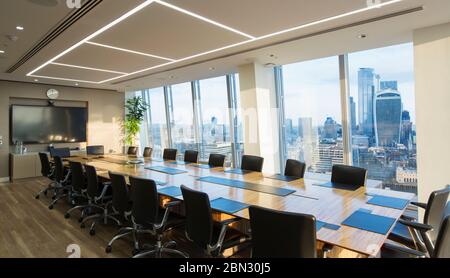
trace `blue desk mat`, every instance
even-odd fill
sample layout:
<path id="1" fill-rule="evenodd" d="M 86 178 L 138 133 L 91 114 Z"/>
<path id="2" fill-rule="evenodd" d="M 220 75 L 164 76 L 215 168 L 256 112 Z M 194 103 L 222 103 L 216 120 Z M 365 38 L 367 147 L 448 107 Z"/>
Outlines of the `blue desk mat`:
<path id="1" fill-rule="evenodd" d="M 177 165 L 186 165 L 191 164 L 191 162 L 177 161 L 173 162 L 170 162 L 170 164 Z"/>
<path id="2" fill-rule="evenodd" d="M 194 164 L 190 166 L 203 169 L 208 169 L 217 168 L 219 167 L 210 166 L 212 165 L 202 164 Z"/>
<path id="3" fill-rule="evenodd" d="M 372 212 L 372 210 L 360 208 L 359 210 L 358 208 L 358 211 L 367 213 L 371 214 Z"/>
<path id="4" fill-rule="evenodd" d="M 159 172 L 171 175 L 175 175 L 185 173 L 187 173 L 187 171 L 183 170 L 181 170 L 173 168 L 161 166 L 153 166 L 151 167 L 145 167 L 145 169 Z"/>
<path id="5" fill-rule="evenodd" d="M 327 182 L 323 183 L 315 183 L 312 185 L 318 186 L 325 187 L 329 188 L 346 190 L 353 191 L 357 190 L 360 186 L 356 186 L 348 185 L 337 183 L 330 182 Z"/>
<path id="6" fill-rule="evenodd" d="M 286 196 L 296 192 L 293 190 L 282 188 L 275 187 L 264 185 L 250 183 L 238 180 L 228 179 L 208 176 L 206 177 L 202 177 L 198 179 L 199 181 L 212 183 L 237 188 L 260 192 L 280 196 Z"/>
<path id="7" fill-rule="evenodd" d="M 174 198 L 182 195 L 181 189 L 179 187 L 171 186 L 170 187 L 166 187 L 164 188 L 158 189 L 158 193 L 160 193 L 160 194 L 172 197 L 174 197 Z"/>
<path id="8" fill-rule="evenodd" d="M 405 199 L 376 195 L 370 199 L 367 203 L 368 204 L 379 206 L 396 209 L 401 210 L 405 209 L 409 202 L 409 200 Z"/>
<path id="9" fill-rule="evenodd" d="M 231 170 L 226 170 L 223 172 L 228 173 L 242 175 L 248 174 L 253 172 L 252 171 L 239 169 L 229 169 Z"/>
<path id="10" fill-rule="evenodd" d="M 270 176 L 266 178 L 273 179 L 283 181 L 289 182 L 300 179 L 301 178 L 295 177 L 287 176 L 279 174 L 275 174 L 277 175 Z"/>
<path id="11" fill-rule="evenodd" d="M 248 208 L 250 205 L 243 203 L 223 198 L 218 198 L 212 201 L 211 202 L 211 208 L 215 210 L 223 212 L 228 214 L 232 214 L 244 209 Z"/>
<path id="12" fill-rule="evenodd" d="M 360 211 L 356 211 L 341 223 L 344 225 L 356 228 L 384 235 L 386 235 L 392 226 L 395 222 L 394 218 L 385 217 Z"/>
<path id="13" fill-rule="evenodd" d="M 316 220 L 316 231 L 318 231 L 322 228 L 324 228 L 332 230 L 339 230 L 341 226 L 328 223 L 322 221 Z"/>

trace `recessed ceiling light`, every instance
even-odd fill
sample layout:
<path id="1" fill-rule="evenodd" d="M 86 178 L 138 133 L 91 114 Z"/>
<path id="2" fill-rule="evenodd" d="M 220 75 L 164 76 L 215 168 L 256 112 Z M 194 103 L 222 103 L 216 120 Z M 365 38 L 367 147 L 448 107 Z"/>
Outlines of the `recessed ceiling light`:
<path id="1" fill-rule="evenodd" d="M 0 50 L 0 54 L 4 54 L 6 52 L 4 50 Z"/>
<path id="2" fill-rule="evenodd" d="M 75 86 L 79 86 L 79 83 L 75 83 Z"/>
<path id="3" fill-rule="evenodd" d="M 35 83 L 36 82 L 40 81 L 38 79 L 34 79 Z"/>
<path id="4" fill-rule="evenodd" d="M 358 35 L 359 40 L 360 39 L 364 39 L 367 38 L 367 35 L 365 34 L 362 34 Z"/>
<path id="5" fill-rule="evenodd" d="M 210 71 L 214 71 L 215 69 L 215 67 L 210 67 L 209 69 Z"/>
<path id="6" fill-rule="evenodd" d="M 17 26 L 16 29 L 20 31 L 24 30 L 24 27 L 21 26 Z"/>

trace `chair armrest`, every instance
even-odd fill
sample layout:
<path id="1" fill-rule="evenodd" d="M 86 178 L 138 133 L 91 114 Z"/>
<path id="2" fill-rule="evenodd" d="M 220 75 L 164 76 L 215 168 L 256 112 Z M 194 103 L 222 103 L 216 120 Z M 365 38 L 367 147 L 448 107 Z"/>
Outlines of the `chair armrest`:
<path id="1" fill-rule="evenodd" d="M 400 218 L 401 219 L 407 221 L 415 221 L 416 219 L 416 218 L 405 215 L 401 215 Z"/>
<path id="2" fill-rule="evenodd" d="M 415 256 L 419 258 L 426 258 L 426 254 L 413 249 L 408 248 L 398 245 L 396 245 L 388 243 L 384 243 L 383 248 L 386 249 L 403 253 L 410 255 Z"/>
<path id="3" fill-rule="evenodd" d="M 179 205 L 180 203 L 181 205 L 181 201 L 173 201 L 166 203 L 163 208 L 168 209 Z"/>
<path id="4" fill-rule="evenodd" d="M 221 226 L 227 226 L 233 223 L 237 222 L 241 220 L 240 218 L 232 218 L 230 219 L 229 219 L 219 222 Z"/>
<path id="5" fill-rule="evenodd" d="M 433 227 L 429 225 L 424 224 L 416 222 L 408 221 L 401 219 L 399 219 L 398 222 L 404 225 L 420 231 L 421 232 L 427 232 L 433 230 Z"/>
<path id="6" fill-rule="evenodd" d="M 104 186 L 101 193 L 99 197 L 95 198 L 95 202 L 96 201 L 100 200 L 104 198 L 108 189 L 112 184 L 111 182 L 104 182 L 102 183 Z"/>
<path id="7" fill-rule="evenodd" d="M 426 203 L 416 202 L 410 202 L 410 204 L 415 205 L 413 206 L 419 207 L 423 209 L 426 209 L 427 208 L 427 204 Z"/>

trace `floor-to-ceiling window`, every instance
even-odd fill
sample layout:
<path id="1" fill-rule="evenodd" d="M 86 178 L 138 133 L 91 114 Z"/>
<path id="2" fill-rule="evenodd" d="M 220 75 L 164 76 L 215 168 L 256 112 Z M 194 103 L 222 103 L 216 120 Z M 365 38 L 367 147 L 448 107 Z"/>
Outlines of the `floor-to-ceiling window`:
<path id="1" fill-rule="evenodd" d="M 171 85 L 168 89 L 169 110 L 171 114 L 171 124 L 170 124 L 172 140 L 172 147 L 178 149 L 179 155 L 184 154 L 185 150 L 197 150 L 196 137 L 195 133 L 194 120 L 193 105 L 192 88 L 191 83 L 180 83 L 182 84 Z"/>
<path id="2" fill-rule="evenodd" d="M 369 178 L 383 181 L 383 186 L 390 189 L 417 193 L 415 110 L 413 50 L 413 45 L 410 43 L 348 54 L 350 90 L 350 97 L 349 104 L 351 113 L 351 123 L 350 127 L 352 148 L 353 165 L 368 169 Z"/>
<path id="3" fill-rule="evenodd" d="M 307 165 L 307 171 L 317 173 L 330 173 L 333 164 L 342 164 L 344 150 L 342 137 L 340 94 L 339 63 L 338 56 L 286 65 L 282 67 L 281 73 L 284 105 L 284 158 L 304 161 Z"/>

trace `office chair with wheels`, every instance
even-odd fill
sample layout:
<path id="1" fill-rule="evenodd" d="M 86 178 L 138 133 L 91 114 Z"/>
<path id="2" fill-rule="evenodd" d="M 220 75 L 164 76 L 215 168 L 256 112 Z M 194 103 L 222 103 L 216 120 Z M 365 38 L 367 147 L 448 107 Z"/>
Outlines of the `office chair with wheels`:
<path id="1" fill-rule="evenodd" d="M 164 149 L 163 155 L 163 159 L 166 160 L 176 160 L 177 154 L 177 149 Z"/>
<path id="2" fill-rule="evenodd" d="M 223 256 L 222 251 L 236 246 L 245 242 L 247 238 L 244 236 L 238 233 L 228 229 L 230 224 L 235 223 L 241 219 L 236 218 L 230 219 L 220 222 L 218 226 L 214 224 L 210 202 L 208 195 L 202 192 L 193 190 L 185 186 L 181 186 L 182 193 L 185 207 L 186 219 L 186 231 L 185 229 L 186 238 L 192 242 L 204 252 L 208 256 L 218 257 Z"/>
<path id="3" fill-rule="evenodd" d="M 50 204 L 48 208 L 53 209 L 55 204 L 60 200 L 68 196 L 68 193 L 70 189 L 70 184 L 69 186 L 68 181 L 70 177 L 70 170 L 66 172 L 63 162 L 62 158 L 58 156 L 54 156 L 55 173 L 54 175 L 55 179 L 54 196 L 52 197 L 53 201 Z"/>
<path id="4" fill-rule="evenodd" d="M 71 187 L 69 194 L 70 198 L 75 206 L 70 209 L 66 212 L 64 216 L 66 219 L 70 218 L 72 212 L 77 210 L 81 211 L 81 215 L 79 219 L 80 224 L 82 222 L 85 215 L 86 211 L 89 206 L 87 202 L 88 199 L 87 194 L 87 186 L 86 177 L 84 172 L 83 165 L 79 162 L 74 162 L 70 161 L 69 165 L 72 177 Z"/>
<path id="5" fill-rule="evenodd" d="M 427 253 L 421 252 L 414 249 L 409 248 L 399 245 L 387 243 L 384 244 L 381 250 L 381 257 L 384 258 L 425 258 L 427 257 L 432 258 L 450 258 L 450 215 L 448 215 L 443 218 L 436 238 L 435 245 Z M 425 231 L 427 230 L 429 231 L 433 228 L 429 225 L 425 225 L 420 228 Z"/>
<path id="6" fill-rule="evenodd" d="M 52 191 L 55 190 L 54 172 L 54 168 L 51 164 L 47 154 L 45 153 L 39 153 L 39 155 L 41 166 L 41 172 L 42 176 L 47 178 L 51 180 L 51 181 L 47 186 L 47 187 L 43 189 L 39 192 L 37 194 L 34 198 L 39 199 L 41 194 L 43 194 L 47 196 L 48 192 L 48 191 Z"/>
<path id="7" fill-rule="evenodd" d="M 113 220 L 116 224 L 120 226 L 121 222 L 111 214 L 109 212 L 108 207 L 110 206 L 112 197 L 110 191 L 110 182 L 99 183 L 98 176 L 95 167 L 89 165 L 85 165 L 86 176 L 87 180 L 87 189 L 88 205 L 85 209 L 92 210 L 98 210 L 99 213 L 89 216 L 83 219 L 80 225 L 81 228 L 84 228 L 86 223 L 92 220 L 92 223 L 90 229 L 90 235 L 95 235 L 95 227 L 98 222 L 103 221 L 104 224 L 107 224 L 108 219 Z"/>
<path id="8" fill-rule="evenodd" d="M 245 170 L 257 172 L 262 172 L 264 160 L 264 158 L 256 156 L 247 155 L 243 155 L 242 159 L 241 168 L 243 170 Z"/>
<path id="9" fill-rule="evenodd" d="M 187 258 L 187 255 L 180 251 L 175 249 L 176 244 L 173 240 L 165 243 L 162 242 L 163 236 L 168 227 L 172 225 L 169 218 L 170 211 L 172 207 L 176 206 L 181 202 L 177 201 L 170 202 L 164 205 L 164 213 L 162 214 L 160 210 L 160 199 L 158 195 L 156 183 L 152 180 L 130 177 L 130 182 L 132 190 L 132 199 L 133 203 L 132 208 L 132 218 L 133 228 L 132 232 L 135 245 L 134 258 L 140 258 L 150 256 L 160 257 L 164 254 L 176 255 Z M 144 244 L 141 250 L 136 236 L 140 233 L 150 233 L 156 237 L 156 245 L 148 249 Z"/>
<path id="10" fill-rule="evenodd" d="M 333 165 L 332 172 L 331 182 L 343 185 L 349 186 L 349 188 L 357 188 L 362 187 L 366 185 L 367 174 L 367 170 L 363 168 L 356 167 L 344 165 Z"/>
<path id="11" fill-rule="evenodd" d="M 252 241 L 252 258 L 317 258 L 316 244 L 316 220 L 314 216 L 310 215 L 294 213 L 282 212 L 254 206 L 249 207 Z"/>
<path id="12" fill-rule="evenodd" d="M 143 156 L 145 158 L 150 158 L 152 157 L 152 153 L 153 149 L 151 147 L 147 147 L 144 149 Z"/>
<path id="13" fill-rule="evenodd" d="M 197 163 L 198 161 L 198 151 L 188 150 L 186 150 L 185 153 L 184 158 L 184 162 L 191 163 Z"/>
<path id="14" fill-rule="evenodd" d="M 445 188 L 431 193 L 427 203 L 411 202 L 411 204 L 425 211 L 423 223 L 418 223 L 412 218 L 406 216 L 402 216 L 395 226 L 393 230 L 389 235 L 388 238 L 396 242 L 417 250 L 423 252 L 427 252 L 431 253 L 434 248 L 434 244 L 437 238 L 438 233 L 440 229 L 441 222 L 445 213 L 448 198 L 450 194 L 450 185 Z"/>
<path id="15" fill-rule="evenodd" d="M 122 175 L 109 172 L 109 176 L 111 181 L 112 193 L 112 208 L 118 219 L 123 223 L 129 223 L 129 217 L 131 214 L 132 205 L 130 197 L 128 188 L 125 177 Z M 117 233 L 109 242 L 105 250 L 106 253 L 110 253 L 112 250 L 112 244 L 117 240 L 129 235 L 132 235 L 133 229 L 131 224 L 125 227 L 121 225 L 122 226 Z M 135 245 L 137 244 L 135 241 Z"/>
<path id="16" fill-rule="evenodd" d="M 210 154 L 209 158 L 208 165 L 212 167 L 224 167 L 224 165 L 226 157 L 225 155 L 217 154 Z"/>
<path id="17" fill-rule="evenodd" d="M 131 147 L 128 147 L 127 155 L 135 156 L 137 155 L 138 147 L 133 146 L 129 146 Z"/>
<path id="18" fill-rule="evenodd" d="M 286 176 L 300 178 L 300 179 L 305 177 L 304 176 L 306 168 L 306 164 L 296 160 L 290 159 L 289 158 L 286 162 L 285 171 L 284 175 Z"/>
<path id="19" fill-rule="evenodd" d="M 104 146 L 100 145 L 96 145 L 98 146 L 88 146 L 86 147 L 86 151 L 87 155 L 103 155 L 105 154 L 104 150 Z"/>

